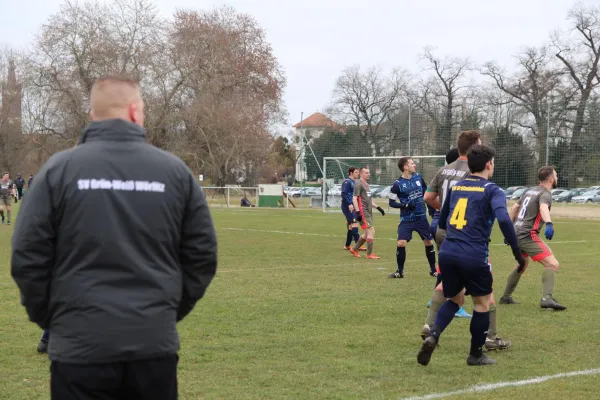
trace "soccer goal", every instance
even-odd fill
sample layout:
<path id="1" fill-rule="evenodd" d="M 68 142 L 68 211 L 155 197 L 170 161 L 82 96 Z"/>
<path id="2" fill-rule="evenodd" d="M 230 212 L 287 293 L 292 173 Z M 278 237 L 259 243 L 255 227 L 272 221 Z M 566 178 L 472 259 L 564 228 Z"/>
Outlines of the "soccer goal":
<path id="1" fill-rule="evenodd" d="M 341 202 L 341 185 L 348 175 L 348 168 L 353 167 L 360 168 L 366 166 L 370 167 L 371 176 L 369 182 L 373 199 L 377 202 L 378 198 L 387 207 L 387 202 L 392 184 L 401 174 L 396 163 L 402 156 L 384 156 L 380 157 L 362 157 L 358 158 L 348 157 L 323 157 L 323 174 L 322 191 L 323 195 L 322 208 L 324 212 L 340 210 Z M 422 176 L 428 185 L 435 173 L 441 166 L 445 165 L 445 156 L 431 155 L 433 156 L 411 156 L 417 165 L 417 172 Z"/>

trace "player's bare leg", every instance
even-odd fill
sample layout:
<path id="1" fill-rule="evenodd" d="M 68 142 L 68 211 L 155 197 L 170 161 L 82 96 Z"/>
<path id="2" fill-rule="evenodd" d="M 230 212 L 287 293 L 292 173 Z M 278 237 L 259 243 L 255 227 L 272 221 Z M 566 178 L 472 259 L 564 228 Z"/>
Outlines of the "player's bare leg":
<path id="1" fill-rule="evenodd" d="M 12 206 L 9 205 L 5 206 L 7 211 L 6 210 L 7 220 L 7 225 L 10 225 L 11 223 L 11 207 Z"/>
<path id="2" fill-rule="evenodd" d="M 435 321 L 436 316 L 439 310 L 443 304 L 447 299 L 443 296 L 443 283 L 439 283 L 436 287 L 433 292 L 430 305 L 428 309 L 427 315 L 421 334 L 421 338 L 424 339 L 428 336 L 431 327 Z M 472 316 L 465 311 L 462 305 L 455 315 L 455 316 L 461 318 L 471 318 Z M 460 294 L 464 297 L 465 293 L 465 289 L 464 288 Z M 462 309 L 463 313 L 459 314 Z"/>
<path id="3" fill-rule="evenodd" d="M 0 211 L 1 223 L 4 224 L 5 220 L 6 211 L 6 207 L 7 206 L 3 205 L 0 207 Z"/>
<path id="4" fill-rule="evenodd" d="M 551 309 L 559 311 L 565 310 L 566 307 L 557 302 L 553 295 L 555 283 L 555 278 L 558 270 L 559 264 L 558 260 L 552 255 L 551 255 L 539 261 L 544 267 L 542 278 L 543 288 L 543 295 L 539 306 L 544 309 Z"/>
<path id="5" fill-rule="evenodd" d="M 512 298 L 512 294 L 515 290 L 518 284 L 521 277 L 526 271 L 529 264 L 529 257 L 525 257 L 525 266 L 521 272 L 518 271 L 518 267 L 517 265 L 509 275 L 503 296 L 500 298 L 499 303 L 502 304 L 520 304 Z"/>

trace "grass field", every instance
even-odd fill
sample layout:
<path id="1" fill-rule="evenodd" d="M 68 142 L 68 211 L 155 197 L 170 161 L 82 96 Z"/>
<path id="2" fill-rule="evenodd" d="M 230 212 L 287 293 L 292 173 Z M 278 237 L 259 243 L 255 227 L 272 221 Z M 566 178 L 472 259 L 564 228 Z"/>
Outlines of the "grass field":
<path id="1" fill-rule="evenodd" d="M 598 261 L 600 254 L 600 220 L 555 220 L 556 237 L 550 244 L 561 264 L 555 296 L 570 309 L 561 313 L 540 310 L 541 268 L 532 264 L 514 296 L 522 304 L 498 307 L 499 334 L 514 341 L 510 350 L 493 354 L 499 364 L 487 367 L 468 367 L 465 361 L 469 346 L 469 320 L 458 319 L 446 330 L 429 366 L 423 367 L 416 363 L 420 332 L 434 281 L 428 274 L 422 243 L 412 242 L 409 246 L 405 280 L 389 280 L 386 275 L 395 270 L 395 236 L 398 216 L 376 217 L 377 237 L 374 250 L 382 260 L 355 259 L 341 249 L 345 238 L 342 214 L 306 210 L 213 209 L 218 232 L 220 260 L 219 271 L 205 298 L 179 327 L 182 340 L 180 371 L 180 399 L 395 399 L 461 390 L 473 385 L 511 381 L 600 367 L 598 356 L 600 348 L 598 309 L 600 302 Z M 49 361 L 35 351 L 41 331 L 28 321 L 9 271 L 11 227 L 1 225 L 0 230 L 0 258 L 4 265 L 0 282 L 0 399 L 48 399 Z M 593 399 L 598 397 L 598 376 L 589 375 L 554 379 L 535 384 L 443 397 L 449 399 Z M 514 263 L 510 252 L 496 229 L 491 250 L 496 289 L 501 292 Z"/>

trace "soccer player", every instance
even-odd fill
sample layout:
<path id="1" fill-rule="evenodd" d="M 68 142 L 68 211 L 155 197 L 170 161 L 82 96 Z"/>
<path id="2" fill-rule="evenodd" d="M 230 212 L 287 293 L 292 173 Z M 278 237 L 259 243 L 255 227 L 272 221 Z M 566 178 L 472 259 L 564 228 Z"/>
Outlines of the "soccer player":
<path id="1" fill-rule="evenodd" d="M 398 162 L 398 167 L 403 174 L 394 182 L 390 192 L 389 203 L 390 207 L 401 209 L 400 222 L 398 226 L 397 247 L 396 251 L 397 269 L 394 273 L 387 276 L 390 278 L 404 278 L 404 266 L 406 258 L 406 245 L 412 238 L 412 233 L 417 232 L 425 246 L 426 257 L 429 264 L 431 276 L 436 276 L 435 259 L 435 252 L 433 244 L 433 239 L 427 217 L 427 208 L 423 198 L 423 194 L 426 188 L 423 178 L 416 172 L 416 164 L 411 157 L 402 157 Z"/>
<path id="2" fill-rule="evenodd" d="M 552 240 L 554 233 L 553 224 L 551 220 L 550 212 L 552 197 L 550 190 L 557 187 L 557 174 L 552 166 L 543 166 L 538 172 L 539 186 L 531 188 L 523 195 L 511 209 L 510 213 L 516 230 L 520 248 L 527 261 L 521 269 L 517 268 L 509 275 L 504 294 L 500 299 L 500 304 L 519 304 L 511 297 L 529 262 L 529 258 L 542 264 L 544 268 L 542 278 L 543 292 L 539 307 L 544 309 L 565 310 L 565 306 L 559 303 L 553 296 L 556 276 L 559 264 L 550 249 L 538 236 L 545 223 L 546 227 L 544 234 L 547 240 Z"/>
<path id="3" fill-rule="evenodd" d="M 471 336 L 471 348 L 467 361 L 467 365 L 486 365 L 493 364 L 497 362 L 483 354 L 483 348 L 490 322 L 489 310 L 493 279 L 488 261 L 489 251 L 488 247 L 494 219 L 498 220 L 499 226 L 519 265 L 524 266 L 525 262 L 518 245 L 516 234 L 506 207 L 506 197 L 499 187 L 489 180 L 493 176 L 495 151 L 490 147 L 475 144 L 468 153 L 468 164 L 471 174 L 451 187 L 444 201 L 439 220 L 439 228 L 446 230 L 446 237 L 441 247 L 439 257 L 440 270 L 442 275 L 444 296 L 449 299 L 441 306 L 428 336 L 423 342 L 417 356 L 418 364 L 427 365 L 442 333 L 451 322 L 456 312 L 464 302 L 465 294 L 472 296 L 475 303 L 475 308 L 470 326 Z"/>
<path id="4" fill-rule="evenodd" d="M 355 210 L 357 210 L 357 221 L 361 223 L 361 227 L 364 231 L 358 242 L 348 250 L 357 258 L 361 257 L 358 251 L 365 242 L 367 243 L 367 254 L 366 258 L 371 259 L 381 259 L 373 253 L 374 240 L 375 230 L 373 224 L 373 219 L 372 210 L 374 206 L 384 217 L 385 215 L 384 210 L 374 202 L 372 201 L 370 188 L 368 182 L 370 175 L 370 171 L 369 167 L 362 167 L 359 171 L 360 178 L 355 184 L 353 199 L 353 205 Z"/>
<path id="5" fill-rule="evenodd" d="M 9 174 L 10 173 L 6 172 L 2 175 L 2 179 L 0 181 L 0 200 L 3 206 L 3 210 L 0 210 L 0 214 L 2 225 L 5 221 L 5 215 L 6 213 L 7 224 L 10 225 L 11 223 L 11 196 L 14 195 L 14 191 L 13 182 L 9 178 Z"/>
<path id="6" fill-rule="evenodd" d="M 434 200 L 441 202 L 438 198 L 438 193 L 433 191 L 432 187 L 438 187 L 443 186 L 443 181 L 449 178 L 455 179 L 459 178 L 458 175 L 465 177 L 455 170 L 461 167 L 461 162 L 458 165 L 452 164 L 461 157 L 458 148 L 452 148 L 446 155 L 445 159 L 447 166 L 440 168 L 434 177 L 424 196 L 425 203 L 430 207 L 430 203 Z M 428 304 L 429 309 L 423 330 L 423 334 L 426 336 L 435 319 L 437 312 L 445 300 L 442 293 L 441 279 L 441 275 L 438 268 L 434 293 Z M 438 243 L 437 234 L 437 230 L 440 212 L 438 208 L 434 213 L 431 220 L 430 229 L 432 236 L 435 240 L 438 251 L 443 240 L 442 234 Z M 475 144 L 481 142 L 477 139 L 479 135 L 476 131 L 475 134 L 463 134 L 459 135 L 459 139 L 464 142 L 468 137 L 468 142 Z M 465 310 L 463 305 L 459 310 L 455 316 L 461 318 L 471 318 L 471 315 Z M 462 155 L 462 159 L 465 171 L 468 173 L 468 166 L 466 162 L 466 155 Z M 446 236 L 444 231 L 443 236 Z"/>
<path id="7" fill-rule="evenodd" d="M 357 214 L 353 204 L 353 198 L 354 194 L 355 182 L 359 177 L 359 169 L 356 167 L 350 167 L 348 170 L 348 178 L 346 178 L 342 185 L 341 190 L 342 199 L 341 206 L 342 211 L 346 219 L 347 233 L 347 239 L 343 250 L 349 250 L 353 239 L 356 244 L 359 240 L 360 236 L 358 230 Z"/>

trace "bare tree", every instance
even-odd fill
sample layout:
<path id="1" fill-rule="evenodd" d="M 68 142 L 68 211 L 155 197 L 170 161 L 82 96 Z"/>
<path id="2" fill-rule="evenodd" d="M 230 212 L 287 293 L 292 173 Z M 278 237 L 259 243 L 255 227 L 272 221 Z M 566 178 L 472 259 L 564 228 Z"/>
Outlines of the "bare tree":
<path id="1" fill-rule="evenodd" d="M 600 6 L 594 5 L 588 6 L 579 1 L 569 12 L 568 19 L 572 25 L 571 31 L 566 35 L 557 34 L 553 39 L 553 46 L 557 51 L 556 56 L 562 65 L 565 73 L 569 77 L 576 95 L 574 99 L 575 106 L 568 108 L 573 110 L 575 114 L 570 145 L 570 156 L 569 163 L 574 167 L 570 169 L 568 183 L 573 185 L 575 177 L 586 167 L 582 162 L 576 163 L 578 156 L 582 154 L 583 144 L 583 133 L 585 124 L 588 102 L 593 91 L 600 83 L 600 78 L 598 71 L 600 60 Z"/>
<path id="2" fill-rule="evenodd" d="M 421 89 L 417 96 L 418 100 L 417 104 L 436 124 L 435 140 L 436 144 L 435 149 L 436 154 L 445 154 L 450 147 L 455 119 L 455 109 L 463 106 L 459 100 L 461 96 L 461 91 L 469 86 L 466 81 L 467 75 L 473 68 L 472 62 L 467 58 L 450 57 L 440 58 L 434 55 L 432 47 L 426 47 L 422 58 L 425 63 L 425 70 L 432 71 L 432 75 L 421 83 Z"/>
<path id="3" fill-rule="evenodd" d="M 492 79 L 496 87 L 509 96 L 507 100 L 523 108 L 533 118 L 517 119 L 512 121 L 525 129 L 536 138 L 539 157 L 539 163 L 544 163 L 546 155 L 546 143 L 548 120 L 548 107 L 551 100 L 551 94 L 554 90 L 555 94 L 564 93 L 561 86 L 561 71 L 553 67 L 553 58 L 549 48 L 545 46 L 540 48 L 532 47 L 527 48 L 515 56 L 518 68 L 512 76 L 508 75 L 505 70 L 493 62 L 489 62 L 484 65 L 481 72 Z M 561 108 L 555 108 L 558 112 Z"/>
<path id="4" fill-rule="evenodd" d="M 404 70 L 394 69 L 389 75 L 385 75 L 380 67 L 372 67 L 363 72 L 359 66 L 354 66 L 344 70 L 342 74 L 336 81 L 333 93 L 333 100 L 330 112 L 338 116 L 347 124 L 352 124 L 364 131 L 369 144 L 373 149 L 376 155 L 381 155 L 385 153 L 389 146 L 396 138 L 393 130 L 384 130 L 386 124 L 400 109 L 402 97 L 411 75 Z"/>

